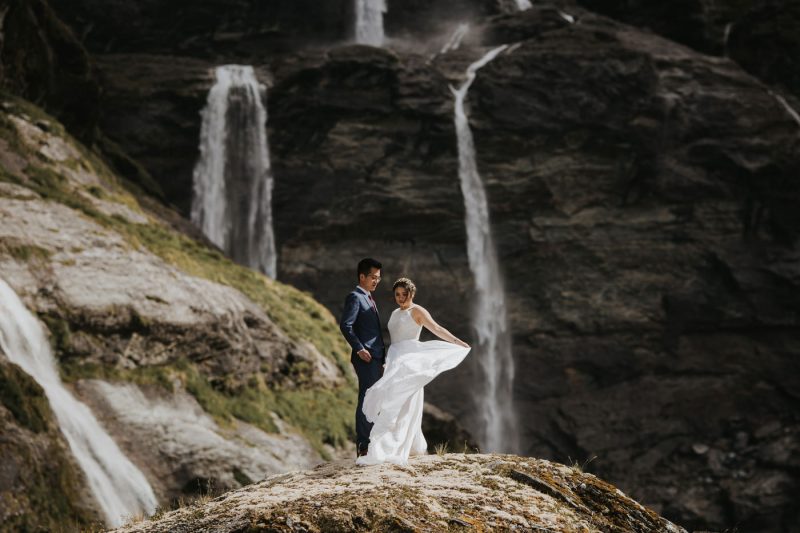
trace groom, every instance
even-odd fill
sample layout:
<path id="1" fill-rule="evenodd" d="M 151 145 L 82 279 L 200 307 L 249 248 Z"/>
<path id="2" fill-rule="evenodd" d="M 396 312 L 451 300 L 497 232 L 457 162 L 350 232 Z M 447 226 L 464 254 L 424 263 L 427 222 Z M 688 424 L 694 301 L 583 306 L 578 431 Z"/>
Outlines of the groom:
<path id="1" fill-rule="evenodd" d="M 381 279 L 381 263 L 371 258 L 364 258 L 357 265 L 358 286 L 346 297 L 344 308 L 340 322 L 340 329 L 352 349 L 351 360 L 358 378 L 359 392 L 356 413 L 356 443 L 358 456 L 365 455 L 367 451 L 372 424 L 368 422 L 362 410 L 365 393 L 382 375 L 385 350 L 379 314 L 372 294 Z"/>

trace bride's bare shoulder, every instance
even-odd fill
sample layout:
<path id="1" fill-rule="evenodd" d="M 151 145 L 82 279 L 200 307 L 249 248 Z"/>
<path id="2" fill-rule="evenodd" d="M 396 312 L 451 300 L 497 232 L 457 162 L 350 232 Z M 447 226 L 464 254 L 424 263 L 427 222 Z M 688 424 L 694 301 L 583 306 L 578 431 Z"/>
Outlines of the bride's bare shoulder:
<path id="1" fill-rule="evenodd" d="M 414 305 L 411 309 L 412 316 L 422 316 L 429 315 L 429 312 L 423 306 L 416 304 L 414 304 Z"/>

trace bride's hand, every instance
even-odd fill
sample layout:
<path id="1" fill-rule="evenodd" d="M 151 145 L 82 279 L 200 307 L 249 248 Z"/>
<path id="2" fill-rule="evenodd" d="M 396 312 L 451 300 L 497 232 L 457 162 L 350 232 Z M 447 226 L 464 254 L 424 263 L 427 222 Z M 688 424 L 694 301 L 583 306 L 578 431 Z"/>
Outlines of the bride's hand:
<path id="1" fill-rule="evenodd" d="M 463 341 L 457 338 L 456 338 L 454 342 L 456 344 L 462 347 L 466 348 L 470 348 L 470 345 Z"/>

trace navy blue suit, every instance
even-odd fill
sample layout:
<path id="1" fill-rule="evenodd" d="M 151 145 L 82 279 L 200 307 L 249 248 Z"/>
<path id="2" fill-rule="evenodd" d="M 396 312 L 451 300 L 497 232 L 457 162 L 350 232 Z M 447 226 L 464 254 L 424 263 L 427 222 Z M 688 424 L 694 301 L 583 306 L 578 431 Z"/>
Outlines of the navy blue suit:
<path id="1" fill-rule="evenodd" d="M 362 411 L 363 402 L 366 390 L 382 377 L 385 352 L 385 348 L 379 314 L 370 301 L 368 294 L 357 287 L 346 298 L 344 308 L 340 322 L 340 330 L 351 347 L 351 360 L 358 378 L 359 386 L 358 404 L 356 410 L 356 444 L 359 450 L 365 447 L 369 444 L 369 435 L 373 425 L 368 422 Z M 372 360 L 368 363 L 362 360 L 356 353 L 362 349 L 367 349 L 372 356 Z"/>

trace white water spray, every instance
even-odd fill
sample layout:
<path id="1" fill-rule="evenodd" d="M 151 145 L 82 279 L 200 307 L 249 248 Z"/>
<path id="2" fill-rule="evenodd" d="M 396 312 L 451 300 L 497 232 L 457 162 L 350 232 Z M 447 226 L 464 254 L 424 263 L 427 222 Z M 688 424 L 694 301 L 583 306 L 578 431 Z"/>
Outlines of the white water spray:
<path id="1" fill-rule="evenodd" d="M 276 274 L 276 253 L 272 219 L 272 196 L 273 182 L 266 131 L 267 113 L 263 103 L 265 87 L 258 82 L 251 66 L 227 65 L 216 68 L 216 82 L 210 91 L 203 111 L 200 144 L 200 156 L 194 170 L 191 219 L 213 243 L 220 247 L 237 262 L 258 270 L 274 278 Z"/>
<path id="2" fill-rule="evenodd" d="M 562 19 L 566 21 L 570 24 L 574 24 L 576 20 L 574 16 L 565 12 L 561 10 L 556 11 Z"/>
<path id="3" fill-rule="evenodd" d="M 59 377 L 55 361 L 43 329 L 38 321 L 27 309 L 13 290 L 4 280 L 0 279 L 0 347 L 10 361 L 18 365 L 42 387 L 71 450 L 89 483 L 89 488 L 99 504 L 109 526 L 120 526 L 126 519 L 145 513 L 149 515 L 154 512 L 157 502 L 152 489 L 141 471 L 131 463 L 99 423 L 87 406 L 76 399 L 64 386 Z"/>
<path id="4" fill-rule="evenodd" d="M 356 4 L 356 43 L 363 44 L 379 47 L 383 45 L 385 37 L 384 31 L 383 18 L 384 14 L 387 10 L 386 0 L 355 0 Z"/>
<path id="5" fill-rule="evenodd" d="M 793 120 L 800 126 L 800 115 L 788 102 L 783 96 L 770 90 L 769 92 L 781 105 Z"/>
<path id="6" fill-rule="evenodd" d="M 727 58 L 729 57 L 728 45 L 732 28 L 733 28 L 733 23 L 727 23 L 724 28 L 723 37 L 723 56 Z"/>
<path id="7" fill-rule="evenodd" d="M 440 54 L 444 54 L 450 51 L 458 50 L 459 49 L 464 38 L 468 33 L 470 29 L 469 23 L 460 23 L 451 35 L 449 39 L 445 44 L 440 51 Z"/>
<path id="8" fill-rule="evenodd" d="M 531 8 L 532 6 L 531 1 L 529 0 L 515 0 L 517 7 L 520 11 L 523 11 Z"/>
<path id="9" fill-rule="evenodd" d="M 474 142 L 464 107 L 465 98 L 478 70 L 490 62 L 508 46 L 504 45 L 492 50 L 467 69 L 466 80 L 457 90 L 451 87 L 455 101 L 455 123 L 458 141 L 459 159 L 459 178 L 464 199 L 469 263 L 475 282 L 476 300 L 472 319 L 477 335 L 477 352 L 485 382 L 478 406 L 484 429 L 482 445 L 486 452 L 517 451 L 516 424 L 512 400 L 514 365 L 511 349 L 511 340 L 507 325 L 505 297 L 496 251 L 491 234 L 487 196 L 477 168 Z"/>

